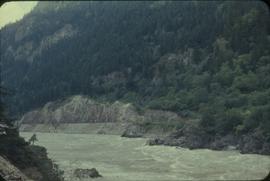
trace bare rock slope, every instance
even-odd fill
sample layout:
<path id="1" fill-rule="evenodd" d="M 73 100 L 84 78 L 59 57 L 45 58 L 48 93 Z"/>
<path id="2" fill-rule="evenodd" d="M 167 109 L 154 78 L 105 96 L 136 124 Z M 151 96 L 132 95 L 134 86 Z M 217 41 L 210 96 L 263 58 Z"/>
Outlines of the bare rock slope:
<path id="1" fill-rule="evenodd" d="M 2 179 L 6 180 L 10 180 L 29 181 L 33 181 L 26 176 L 16 167 L 6 159 L 4 157 L 0 156 L 0 180 Z"/>
<path id="2" fill-rule="evenodd" d="M 102 134 L 106 133 L 105 129 L 119 129 L 119 134 L 125 132 L 125 136 L 129 136 L 129 132 L 134 137 L 138 136 L 150 131 L 153 125 L 158 125 L 161 123 L 172 124 L 181 122 L 183 119 L 175 113 L 167 111 L 155 110 L 148 109 L 142 112 L 137 110 L 131 103 L 124 103 L 117 101 L 113 103 L 102 103 L 85 96 L 77 95 L 63 100 L 48 103 L 41 108 L 26 113 L 20 120 L 21 130 L 29 130 L 31 125 L 33 130 L 33 125 L 49 125 L 55 129 L 63 127 L 71 127 L 75 129 L 78 125 L 83 124 L 83 127 L 98 125 L 95 131 Z M 149 129 L 149 124 L 151 125 Z"/>

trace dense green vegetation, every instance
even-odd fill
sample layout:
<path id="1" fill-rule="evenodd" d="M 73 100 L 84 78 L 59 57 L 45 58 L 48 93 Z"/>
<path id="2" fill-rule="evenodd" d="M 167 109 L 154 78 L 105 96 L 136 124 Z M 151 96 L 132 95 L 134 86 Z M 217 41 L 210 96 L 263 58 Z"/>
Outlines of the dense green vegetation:
<path id="1" fill-rule="evenodd" d="M 14 95 L 6 101 L 13 113 L 19 114 L 42 105 L 49 101 L 75 94 L 85 94 L 92 97 L 108 101 L 119 100 L 130 102 L 142 107 L 175 111 L 183 116 L 193 116 L 201 118 L 201 126 L 210 133 L 215 135 L 236 134 L 244 134 L 255 131 L 260 132 L 270 141 L 270 34 L 269 10 L 263 2 L 240 2 L 236 1 L 214 2 L 187 1 L 175 2 L 158 2 L 78 2 L 74 4 L 69 2 L 49 4 L 45 3 L 39 3 L 36 9 L 19 22 L 8 26 L 1 30 L 1 49 L 2 69 L 3 85 L 14 91 Z M 66 25 L 71 26 L 75 33 L 40 49 L 46 40 Z M 31 44 L 33 48 L 26 48 L 27 43 Z"/>

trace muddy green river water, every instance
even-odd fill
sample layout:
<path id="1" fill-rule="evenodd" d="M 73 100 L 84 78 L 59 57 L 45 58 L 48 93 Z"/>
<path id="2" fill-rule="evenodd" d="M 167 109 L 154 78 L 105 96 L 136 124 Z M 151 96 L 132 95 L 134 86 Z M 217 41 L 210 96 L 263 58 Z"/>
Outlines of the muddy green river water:
<path id="1" fill-rule="evenodd" d="M 91 168 L 95 167 L 103 177 L 94 180 L 101 181 L 165 181 L 188 180 L 248 180 L 261 179 L 266 176 L 270 168 L 270 157 L 253 154 L 241 154 L 236 151 L 214 151 L 206 149 L 191 150 L 182 148 L 163 146 L 149 146 L 145 145 L 147 139 L 141 138 L 131 139 L 113 135 L 83 134 L 42 133 L 36 133 L 39 141 L 35 144 L 41 145 L 47 148 L 49 157 L 55 161 L 65 173 L 65 180 L 70 181 L 78 180 L 72 174 L 75 168 Z M 22 132 L 21 135 L 27 139 L 34 133 Z M 83 179 L 86 180 L 92 180 L 94 179 Z"/>

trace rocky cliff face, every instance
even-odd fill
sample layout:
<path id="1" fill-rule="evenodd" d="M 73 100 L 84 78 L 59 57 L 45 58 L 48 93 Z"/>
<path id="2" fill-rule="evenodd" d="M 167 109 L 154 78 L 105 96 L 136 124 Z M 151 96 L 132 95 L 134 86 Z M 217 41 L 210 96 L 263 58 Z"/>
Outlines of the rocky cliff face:
<path id="1" fill-rule="evenodd" d="M 89 122 L 87 123 L 102 122 L 116 122 L 120 117 L 120 113 L 118 108 L 114 105 L 110 105 L 99 103 L 85 97 L 81 96 L 75 96 L 62 101 L 54 102 L 50 102 L 40 109 L 29 112 L 24 115 L 21 120 L 22 123 L 51 123 L 55 124 L 60 123 L 84 123 Z"/>
<path id="2" fill-rule="evenodd" d="M 145 128 L 145 124 L 151 123 L 152 124 L 158 124 L 162 122 L 167 124 L 172 123 L 181 122 L 184 120 L 175 113 L 167 111 L 157 110 L 153 110 L 149 109 L 142 112 L 137 111 L 133 105 L 129 103 L 124 103 L 117 101 L 113 103 L 102 103 L 89 98 L 89 97 L 78 95 L 62 100 L 48 103 L 41 108 L 31 111 L 25 114 L 20 120 L 20 124 L 28 124 L 32 125 L 37 124 L 45 124 L 52 125 L 56 128 L 62 124 L 71 123 L 118 123 L 126 126 L 128 132 L 126 132 L 127 136 L 131 133 L 136 135 L 138 131 L 143 133 L 147 132 L 147 128 Z M 135 125 L 137 126 L 130 126 Z"/>

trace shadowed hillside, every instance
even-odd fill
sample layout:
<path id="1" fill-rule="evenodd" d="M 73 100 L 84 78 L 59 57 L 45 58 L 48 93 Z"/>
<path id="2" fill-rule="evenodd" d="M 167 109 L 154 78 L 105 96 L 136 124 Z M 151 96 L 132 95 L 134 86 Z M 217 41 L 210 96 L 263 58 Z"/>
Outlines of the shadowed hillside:
<path id="1" fill-rule="evenodd" d="M 47 152 L 45 148 L 40 146 L 31 145 L 19 136 L 18 130 L 13 126 L 12 121 L 6 118 L 3 104 L 0 98 L 0 180 L 5 180 L 9 181 L 13 180 L 28 181 L 34 180 L 35 181 L 59 181 L 63 180 L 62 176 L 63 172 L 57 168 L 59 167 L 50 160 L 47 156 Z M 0 97 L 2 98 L 4 94 L 5 90 L 0 86 Z"/>

